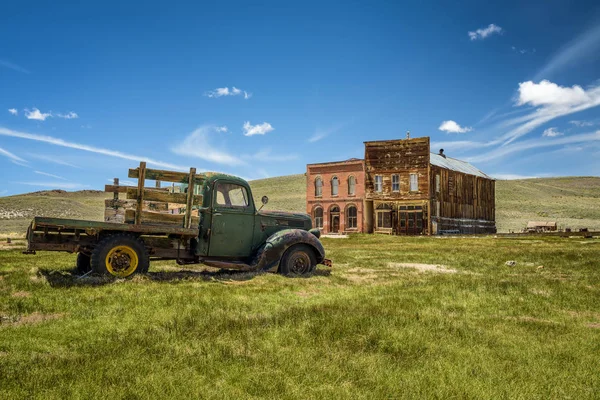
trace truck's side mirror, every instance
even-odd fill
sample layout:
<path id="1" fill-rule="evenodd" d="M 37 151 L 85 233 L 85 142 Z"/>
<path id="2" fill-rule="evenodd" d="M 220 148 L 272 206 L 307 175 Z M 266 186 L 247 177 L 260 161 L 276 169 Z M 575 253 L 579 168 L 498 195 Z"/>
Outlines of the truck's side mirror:
<path id="1" fill-rule="evenodd" d="M 260 207 L 258 211 L 259 211 L 267 204 L 269 200 L 268 195 L 267 197 L 266 195 L 261 198 L 262 206 Z"/>

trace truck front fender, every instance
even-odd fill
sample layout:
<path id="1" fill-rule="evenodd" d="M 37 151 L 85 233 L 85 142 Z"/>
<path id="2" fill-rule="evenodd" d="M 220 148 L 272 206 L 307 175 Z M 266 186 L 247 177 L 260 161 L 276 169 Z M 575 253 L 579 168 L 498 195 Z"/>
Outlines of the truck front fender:
<path id="1" fill-rule="evenodd" d="M 317 264 L 322 263 L 325 258 L 325 251 L 319 239 L 313 234 L 307 231 L 296 229 L 286 229 L 277 232 L 269 237 L 266 241 L 264 245 L 260 247 L 252 263 L 253 269 L 259 270 L 276 272 L 280 261 L 287 249 L 297 244 L 305 244 L 312 248 L 314 251 Z"/>

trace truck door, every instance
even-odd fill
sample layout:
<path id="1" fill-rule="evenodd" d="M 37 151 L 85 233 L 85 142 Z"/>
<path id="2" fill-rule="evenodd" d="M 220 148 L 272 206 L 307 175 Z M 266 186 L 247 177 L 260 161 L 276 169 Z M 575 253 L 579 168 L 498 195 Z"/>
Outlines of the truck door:
<path id="1" fill-rule="evenodd" d="M 218 179 L 214 184 L 212 207 L 212 217 L 209 250 L 209 256 L 218 257 L 246 257 L 250 255 L 252 250 L 255 208 L 247 190 L 244 186 Z"/>

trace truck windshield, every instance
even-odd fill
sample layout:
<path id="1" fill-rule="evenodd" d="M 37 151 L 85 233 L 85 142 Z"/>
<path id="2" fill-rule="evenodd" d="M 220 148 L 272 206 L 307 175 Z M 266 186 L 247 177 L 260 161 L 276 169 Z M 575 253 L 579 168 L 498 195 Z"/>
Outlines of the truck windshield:
<path id="1" fill-rule="evenodd" d="M 248 199 L 246 188 L 242 186 L 235 184 L 218 182 L 216 190 L 216 201 L 217 205 L 233 207 L 248 207 L 249 204 Z"/>

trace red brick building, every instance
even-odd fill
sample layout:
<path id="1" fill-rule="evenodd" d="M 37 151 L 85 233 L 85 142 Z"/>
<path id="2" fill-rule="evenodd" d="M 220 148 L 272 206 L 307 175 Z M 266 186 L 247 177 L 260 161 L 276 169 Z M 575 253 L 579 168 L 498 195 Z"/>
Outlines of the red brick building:
<path id="1" fill-rule="evenodd" d="M 323 233 L 340 233 L 363 232 L 364 226 L 365 171 L 364 161 L 360 159 L 352 159 L 344 161 L 313 164 L 307 165 L 307 213 L 313 218 L 313 226 L 322 229 Z"/>

